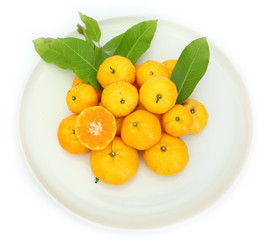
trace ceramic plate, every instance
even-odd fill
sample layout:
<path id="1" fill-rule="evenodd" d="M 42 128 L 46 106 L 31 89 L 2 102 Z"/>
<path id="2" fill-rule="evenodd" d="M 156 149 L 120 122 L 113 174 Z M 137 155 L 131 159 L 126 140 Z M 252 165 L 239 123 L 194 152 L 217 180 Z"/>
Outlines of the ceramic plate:
<path id="1" fill-rule="evenodd" d="M 19 131 L 22 148 L 27 162 L 36 179 L 53 198 L 67 209 L 93 223 L 112 227 L 128 229 L 146 229 L 162 227 L 182 222 L 195 216 L 207 209 L 223 196 L 235 180 L 243 167 L 250 146 L 252 130 L 252 118 L 248 96 L 243 81 L 230 61 L 210 41 L 210 61 L 208 69 L 203 78 L 197 86 L 191 97 L 200 101 L 206 106 L 209 114 L 208 126 L 201 132 L 195 135 L 187 135 L 182 138 L 188 146 L 190 157 L 189 163 L 181 173 L 175 176 L 168 177 L 156 175 L 148 169 L 141 158 L 140 166 L 136 177 L 126 184 L 121 186 L 108 185 L 102 182 L 95 184 L 95 179 L 90 169 L 89 154 L 77 156 L 66 153 L 59 145 L 56 134 L 58 126 L 61 120 L 71 114 L 68 109 L 65 101 L 66 93 L 70 88 L 75 75 L 72 71 L 60 69 L 52 64 L 48 64 L 42 61 L 38 63 L 27 82 L 22 96 L 19 117 Z M 157 31 L 150 48 L 141 58 L 138 64 L 150 59 L 161 61 L 178 58 L 184 47 L 200 35 L 180 25 L 159 19 Z M 104 20 L 100 22 L 103 43 L 124 31 L 131 26 L 145 19 L 137 17 L 123 17 Z"/>

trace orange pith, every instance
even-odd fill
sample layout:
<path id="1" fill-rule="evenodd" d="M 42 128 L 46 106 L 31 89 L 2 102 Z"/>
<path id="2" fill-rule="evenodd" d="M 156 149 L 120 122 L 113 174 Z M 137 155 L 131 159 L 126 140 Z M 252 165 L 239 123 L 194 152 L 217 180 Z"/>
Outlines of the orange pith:
<path id="1" fill-rule="evenodd" d="M 111 113 L 103 107 L 99 106 L 93 106 L 95 107 L 90 107 L 82 111 L 79 115 L 77 119 L 76 126 L 76 133 L 78 138 L 82 144 L 91 150 L 100 150 L 106 148 L 113 139 L 116 133 L 117 127 L 115 118 L 112 113 Z"/>

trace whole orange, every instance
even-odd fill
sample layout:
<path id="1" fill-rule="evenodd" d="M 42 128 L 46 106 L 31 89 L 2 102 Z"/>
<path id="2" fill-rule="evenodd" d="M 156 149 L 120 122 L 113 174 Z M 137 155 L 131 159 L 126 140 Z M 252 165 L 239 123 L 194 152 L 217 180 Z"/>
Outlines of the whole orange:
<path id="1" fill-rule="evenodd" d="M 159 62 L 152 60 L 150 60 L 143 63 L 143 64 L 139 66 L 136 72 L 136 80 L 139 86 L 141 87 L 144 82 L 146 81 L 150 78 L 157 76 L 163 76 L 168 78 L 170 77 L 169 72 L 166 66 L 163 64 Z"/>
<path id="2" fill-rule="evenodd" d="M 114 56 L 106 58 L 100 66 L 97 73 L 97 79 L 100 84 L 104 88 L 110 84 L 112 83 L 119 82 L 123 81 L 131 83 L 131 84 L 135 82 L 135 68 L 131 61 L 127 58 L 117 55 Z"/>
<path id="3" fill-rule="evenodd" d="M 192 99 L 187 99 L 183 104 L 184 107 L 189 110 L 193 119 L 193 123 L 188 133 L 191 134 L 195 134 L 199 132 L 205 128 L 207 124 L 208 120 L 208 113 L 204 105 L 200 102 L 196 100 Z"/>
<path id="4" fill-rule="evenodd" d="M 155 144 L 160 140 L 161 134 L 161 126 L 160 122 L 156 116 L 144 110 L 137 110 L 125 117 L 122 124 L 121 133 L 122 140 L 128 145 L 134 148 L 139 150 L 143 150 L 149 148 Z"/>
<path id="5" fill-rule="evenodd" d="M 84 84 L 83 83 L 73 86 L 67 93 L 66 98 L 66 102 L 68 107 L 71 112 L 75 113 L 79 113 L 85 109 L 86 108 L 97 105 L 98 101 L 98 97 L 94 87 L 88 84 Z"/>
<path id="6" fill-rule="evenodd" d="M 159 76 L 148 79 L 141 87 L 139 93 L 140 101 L 147 111 L 154 113 L 161 114 L 162 114 L 166 112 L 174 106 L 178 95 L 177 89 L 175 84 L 168 78 L 160 76 Z"/>
<path id="7" fill-rule="evenodd" d="M 61 121 L 58 128 L 57 133 L 58 140 L 61 147 L 68 152 L 72 154 L 83 154 L 89 151 L 90 150 L 83 145 L 81 143 L 77 137 L 75 129 L 76 122 L 78 115 L 70 115 Z"/>
<path id="8" fill-rule="evenodd" d="M 123 184 L 127 182 L 133 178 L 136 174 L 139 166 L 139 158 L 137 150 L 130 147 L 123 142 L 120 137 L 115 137 L 114 139 L 105 149 L 97 151 L 92 151 L 90 157 L 90 162 L 92 171 L 95 176 L 105 183 L 117 185 Z"/>
<path id="9" fill-rule="evenodd" d="M 158 174 L 168 176 L 174 175 L 180 173 L 184 169 L 187 164 L 189 160 L 188 148 L 184 142 L 180 138 L 171 136 L 165 133 L 163 133 L 161 138 L 159 142 L 147 150 L 143 151 L 143 157 L 146 164 L 152 171 Z"/>
<path id="10" fill-rule="evenodd" d="M 166 113 L 162 115 L 161 121 L 164 131 L 172 136 L 176 136 L 175 137 L 184 135 L 188 133 L 193 123 L 193 118 L 191 115 L 190 111 L 189 111 L 183 106 L 179 104 L 177 104 L 167 112 Z"/>

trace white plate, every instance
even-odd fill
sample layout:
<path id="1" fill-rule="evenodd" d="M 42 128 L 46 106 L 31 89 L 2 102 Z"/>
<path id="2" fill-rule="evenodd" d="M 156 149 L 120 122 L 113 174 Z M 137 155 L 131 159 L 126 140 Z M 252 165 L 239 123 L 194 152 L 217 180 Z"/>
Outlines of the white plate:
<path id="1" fill-rule="evenodd" d="M 181 222 L 195 216 L 208 208 L 219 199 L 230 187 L 242 169 L 250 146 L 252 131 L 252 118 L 249 101 L 246 90 L 241 79 L 232 63 L 210 42 L 210 63 L 207 72 L 196 88 L 191 97 L 204 103 L 209 113 L 209 121 L 207 127 L 197 135 L 187 135 L 182 138 L 187 144 L 190 155 L 189 163 L 182 173 L 176 176 L 167 177 L 156 175 L 148 169 L 141 158 L 140 166 L 136 177 L 126 184 L 121 186 L 108 185 L 102 182 L 95 184 L 93 175 L 90 169 L 89 154 L 78 156 L 68 154 L 59 146 L 56 134 L 58 126 L 61 120 L 70 114 L 65 102 L 65 97 L 74 77 L 73 71 L 60 69 L 52 64 L 48 64 L 42 61 L 35 68 L 26 85 L 21 101 L 19 116 L 19 131 L 21 143 L 26 160 L 36 179 L 53 198 L 70 211 L 94 223 L 112 227 L 134 229 L 145 229 L 161 227 Z M 163 20 L 159 20 L 157 31 L 150 48 L 141 58 L 138 63 L 151 59 L 161 61 L 178 57 L 185 46 L 193 40 L 201 36 L 186 28 Z M 127 28 L 145 19 L 136 17 L 124 17 L 100 21 L 103 43 L 120 33 L 124 32 Z"/>

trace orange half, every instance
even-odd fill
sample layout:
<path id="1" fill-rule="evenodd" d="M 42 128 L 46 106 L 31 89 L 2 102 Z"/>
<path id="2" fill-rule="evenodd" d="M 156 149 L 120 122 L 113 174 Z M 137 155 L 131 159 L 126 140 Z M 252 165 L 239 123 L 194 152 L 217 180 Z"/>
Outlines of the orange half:
<path id="1" fill-rule="evenodd" d="M 83 145 L 91 150 L 101 150 L 107 147 L 114 138 L 117 130 L 116 120 L 112 113 L 107 110 L 101 106 L 94 106 L 84 109 L 79 115 L 76 122 L 76 134 L 79 140 Z"/>

